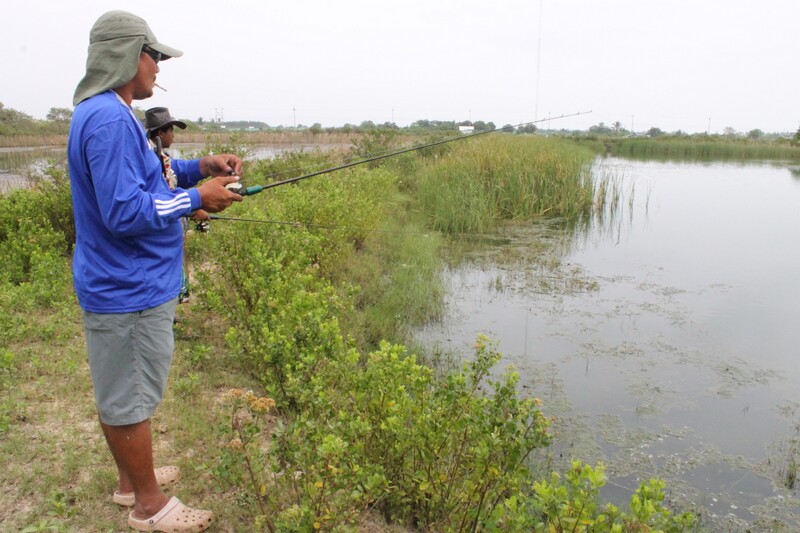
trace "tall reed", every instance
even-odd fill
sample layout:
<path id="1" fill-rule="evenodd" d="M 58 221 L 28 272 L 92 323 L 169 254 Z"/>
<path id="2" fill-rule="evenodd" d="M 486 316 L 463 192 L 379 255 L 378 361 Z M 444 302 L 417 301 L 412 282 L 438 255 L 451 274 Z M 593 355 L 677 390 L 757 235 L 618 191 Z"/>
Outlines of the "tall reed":
<path id="1" fill-rule="evenodd" d="M 410 176 L 417 200 L 435 229 L 449 233 L 479 232 L 489 229 L 499 221 L 520 219 L 546 215 L 573 218 L 581 214 L 590 212 L 595 201 L 595 191 L 589 170 L 593 155 L 590 149 L 580 147 L 562 139 L 498 135 L 460 143 L 440 159 L 422 164 L 414 175 Z"/>
<path id="2" fill-rule="evenodd" d="M 700 160 L 704 161 L 721 160 L 783 160 L 796 161 L 800 160 L 800 147 L 785 144 L 740 140 L 730 140 L 718 139 L 714 140 L 633 138 L 629 139 L 616 140 L 609 146 L 611 154 L 625 157 L 645 159 L 680 160 Z"/>

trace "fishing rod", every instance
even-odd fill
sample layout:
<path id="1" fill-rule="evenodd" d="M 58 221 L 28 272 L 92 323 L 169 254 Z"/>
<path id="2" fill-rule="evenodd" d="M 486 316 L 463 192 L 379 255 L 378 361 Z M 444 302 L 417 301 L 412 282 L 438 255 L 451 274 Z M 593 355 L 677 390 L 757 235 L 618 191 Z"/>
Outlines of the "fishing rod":
<path id="1" fill-rule="evenodd" d="M 269 220 L 233 217 L 213 215 L 209 215 L 210 220 L 218 220 L 244 222 L 268 224 L 287 225 L 294 227 L 314 227 L 330 229 L 343 229 L 360 230 L 364 231 L 364 228 L 357 228 L 346 226 L 333 225 L 325 224 L 307 223 L 287 221 Z"/>
<path id="2" fill-rule="evenodd" d="M 510 126 L 474 133 L 399 150 L 385 154 L 366 158 L 361 160 L 283 180 L 263 185 L 258 185 L 246 187 L 239 182 L 228 184 L 226 188 L 243 196 L 250 196 L 274 187 L 298 182 L 305 179 L 371 162 L 376 161 L 406 153 L 455 141 L 467 139 L 501 131 L 511 131 L 519 127 L 536 123 L 587 114 L 592 111 L 579 112 L 541 119 Z"/>

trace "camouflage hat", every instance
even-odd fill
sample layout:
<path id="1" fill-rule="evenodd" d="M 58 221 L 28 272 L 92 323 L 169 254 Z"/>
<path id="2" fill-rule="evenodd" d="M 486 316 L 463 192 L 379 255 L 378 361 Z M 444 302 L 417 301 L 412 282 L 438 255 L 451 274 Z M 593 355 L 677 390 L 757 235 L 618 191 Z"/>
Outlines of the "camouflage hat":
<path id="1" fill-rule="evenodd" d="M 134 78 L 138 69 L 139 56 L 144 45 L 162 54 L 162 60 L 182 56 L 183 52 L 159 42 L 145 20 L 131 13 L 116 10 L 107 12 L 96 21 L 91 30 L 85 76 L 78 85 L 73 98 L 73 106 L 86 99 L 111 89 L 122 86 Z"/>

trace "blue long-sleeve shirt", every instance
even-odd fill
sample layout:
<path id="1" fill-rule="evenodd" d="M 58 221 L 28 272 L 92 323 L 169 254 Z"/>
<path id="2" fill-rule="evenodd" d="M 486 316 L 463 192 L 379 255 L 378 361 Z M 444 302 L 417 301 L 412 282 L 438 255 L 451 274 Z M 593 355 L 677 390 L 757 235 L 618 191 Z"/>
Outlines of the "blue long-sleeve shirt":
<path id="1" fill-rule="evenodd" d="M 74 286 L 81 308 L 98 313 L 119 313 L 139 311 L 160 305 L 177 296 L 180 290 L 183 252 L 183 230 L 179 218 L 201 207 L 199 191 L 190 188 L 203 178 L 198 160 L 173 160 L 173 168 L 178 178 L 178 188 L 171 191 L 162 174 L 161 163 L 149 146 L 144 129 L 129 107 L 111 90 L 83 101 L 74 110 L 68 141 L 68 162 L 77 235 L 73 261 Z"/>

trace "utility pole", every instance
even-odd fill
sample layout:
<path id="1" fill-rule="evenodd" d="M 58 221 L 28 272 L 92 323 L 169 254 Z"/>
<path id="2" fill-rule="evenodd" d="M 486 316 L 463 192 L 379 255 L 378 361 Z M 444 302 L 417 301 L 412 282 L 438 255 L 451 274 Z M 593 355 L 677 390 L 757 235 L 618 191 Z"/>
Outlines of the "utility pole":
<path id="1" fill-rule="evenodd" d="M 535 82 L 535 107 L 534 120 L 538 120 L 539 91 L 540 69 L 541 45 L 542 23 L 542 0 L 539 1 L 539 25 L 537 49 L 536 79 Z"/>

